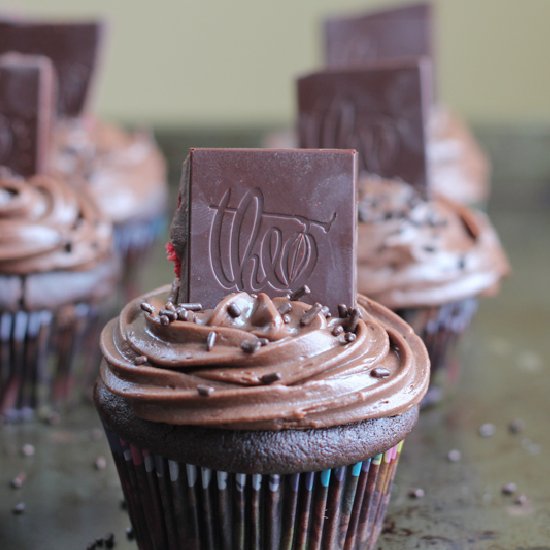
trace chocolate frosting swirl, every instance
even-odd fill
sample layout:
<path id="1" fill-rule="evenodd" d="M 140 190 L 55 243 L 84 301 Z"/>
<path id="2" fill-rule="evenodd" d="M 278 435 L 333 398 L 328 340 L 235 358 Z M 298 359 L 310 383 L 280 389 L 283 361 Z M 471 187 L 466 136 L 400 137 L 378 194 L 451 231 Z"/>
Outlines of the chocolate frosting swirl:
<path id="1" fill-rule="evenodd" d="M 165 305 L 169 290 L 164 287 L 128 304 L 118 317 L 106 326 L 101 337 L 101 346 L 104 356 L 100 376 L 109 391 L 128 400 L 137 416 L 145 420 L 175 425 L 188 425 L 243 430 L 270 430 L 332 427 L 402 413 L 419 403 L 428 387 L 429 363 L 424 345 L 405 322 L 385 308 L 361 296 L 358 307 L 343 317 L 328 318 L 322 307 L 282 298 L 271 299 L 264 295 L 232 294 L 223 299 L 215 309 L 183 314 L 188 320 L 169 320 Z"/>
<path id="2" fill-rule="evenodd" d="M 85 185 L 104 214 L 115 224 L 137 219 L 146 219 L 163 214 L 167 198 L 166 169 L 164 160 L 150 135 L 144 132 L 126 132 L 114 125 L 90 117 L 79 119 L 65 119 L 58 124 L 55 134 L 54 172 L 68 179 L 75 184 Z"/>
<path id="3" fill-rule="evenodd" d="M 441 304 L 483 294 L 494 294 L 498 289 L 500 279 L 510 271 L 507 259 L 497 236 L 486 215 L 441 197 L 428 201 L 421 200 L 412 187 L 402 182 L 385 180 L 374 177 L 363 177 L 360 184 L 358 255 L 358 290 L 391 309 Z"/>
<path id="4" fill-rule="evenodd" d="M 36 176 L 27 180 L 3 173 L 0 176 L 0 273 L 10 275 L 20 275 L 58 270 L 79 271 L 89 269 L 110 256 L 112 244 L 110 223 L 101 216 L 93 202 L 84 191 L 76 193 L 71 187 L 60 181 L 48 176 Z"/>

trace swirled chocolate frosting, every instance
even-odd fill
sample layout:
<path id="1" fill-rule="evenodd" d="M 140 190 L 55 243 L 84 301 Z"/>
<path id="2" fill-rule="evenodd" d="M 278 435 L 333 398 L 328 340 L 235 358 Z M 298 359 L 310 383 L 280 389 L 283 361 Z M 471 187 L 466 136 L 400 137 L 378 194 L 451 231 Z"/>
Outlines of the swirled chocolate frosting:
<path id="1" fill-rule="evenodd" d="M 358 290 L 392 309 L 440 304 L 484 294 L 491 294 L 497 292 L 500 279 L 510 271 L 507 259 L 497 236 L 486 215 L 440 197 L 427 201 L 421 200 L 411 186 L 399 181 L 382 180 L 375 177 L 364 177 L 360 184 L 358 255 Z"/>
<path id="2" fill-rule="evenodd" d="M 4 275 L 22 275 L 55 271 L 83 271 L 93 267 L 110 256 L 112 244 L 110 223 L 100 215 L 92 200 L 82 191 L 76 192 L 63 182 L 48 176 L 36 176 L 28 180 L 2 173 L 0 177 L 0 273 Z"/>
<path id="3" fill-rule="evenodd" d="M 76 119 L 65 119 L 58 124 L 55 134 L 54 172 L 66 178 L 73 183 L 85 185 L 104 214 L 115 224 L 124 222 L 131 219 L 148 219 L 163 213 L 167 199 L 166 170 L 164 159 L 150 136 L 146 133 L 137 132 L 133 133 L 126 132 L 114 125 L 89 117 Z"/>
<path id="4" fill-rule="evenodd" d="M 164 287 L 128 304 L 118 317 L 106 326 L 100 339 L 104 356 L 100 376 L 109 391 L 128 400 L 137 416 L 145 420 L 169 424 L 245 430 L 269 430 L 319 428 L 336 426 L 403 413 L 419 403 L 427 389 L 429 364 L 425 347 L 405 322 L 385 308 L 360 296 L 358 308 L 339 307 L 339 316 L 331 317 L 326 308 L 284 298 L 271 299 L 264 294 L 252 295 L 243 292 L 228 295 L 212 310 L 199 310 L 200 304 L 174 305 L 168 299 L 168 288 Z"/>

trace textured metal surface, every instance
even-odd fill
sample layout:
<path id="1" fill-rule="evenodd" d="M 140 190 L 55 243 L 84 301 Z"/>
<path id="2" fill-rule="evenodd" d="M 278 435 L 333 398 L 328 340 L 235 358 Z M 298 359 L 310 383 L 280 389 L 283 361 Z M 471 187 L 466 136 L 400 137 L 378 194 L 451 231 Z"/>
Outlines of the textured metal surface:
<path id="1" fill-rule="evenodd" d="M 550 549 L 550 335 L 550 247 L 549 187 L 503 182 L 496 183 L 491 215 L 510 254 L 514 271 L 498 298 L 482 300 L 478 314 L 461 347 L 462 372 L 455 392 L 442 406 L 424 412 L 416 430 L 407 441 L 398 471 L 388 518 L 378 547 L 385 550 L 417 548 L 495 550 Z M 135 544 L 126 540 L 127 516 L 120 506 L 121 494 L 117 477 L 97 417 L 88 402 L 62 418 L 58 425 L 7 426 L 0 433 L 0 549 L 33 549 L 86 548 L 92 541 L 111 532 L 115 534 L 118 549 L 135 548 Z M 162 247 L 158 247 L 156 257 L 149 263 L 143 287 L 150 288 L 171 278 L 168 264 L 164 263 Z M 22 489 L 11 489 L 8 482 L 22 471 L 28 475 Z M 487 422 L 495 426 L 494 437 L 481 438 L 478 427 Z M 502 496 L 501 487 L 508 482 L 516 482 L 518 490 L 515 496 Z M 511 434 L 508 424 L 519 417 L 525 426 L 521 433 Z M 34 457 L 22 457 L 21 446 L 27 442 L 35 445 Z M 447 454 L 453 448 L 461 451 L 461 461 L 449 462 Z M 25 514 L 15 515 L 10 511 L 19 502 L 26 502 Z M 426 496 L 415 500 L 408 495 L 413 488 L 422 488 Z M 100 455 L 108 459 L 106 469 L 97 469 L 93 464 Z M 528 499 L 522 506 L 513 502 L 523 493 Z"/>

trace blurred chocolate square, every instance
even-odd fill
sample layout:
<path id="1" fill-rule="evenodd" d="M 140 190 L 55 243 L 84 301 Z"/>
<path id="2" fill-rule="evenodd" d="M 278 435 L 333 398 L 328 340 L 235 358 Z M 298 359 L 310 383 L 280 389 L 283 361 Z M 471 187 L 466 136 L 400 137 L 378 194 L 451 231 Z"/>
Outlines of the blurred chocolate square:
<path id="1" fill-rule="evenodd" d="M 26 177 L 45 172 L 48 167 L 49 146 L 55 111 L 55 79 L 53 65 L 48 58 L 41 56 L 32 56 L 13 53 L 0 56 L 0 166 L 6 167 L 18 174 Z"/>
<path id="2" fill-rule="evenodd" d="M 339 303 L 355 304 L 356 294 L 355 268 L 356 254 L 356 152 L 348 150 L 200 149 L 191 149 L 184 166 L 178 207 L 172 225 L 172 242 L 182 266 L 179 301 L 199 302 L 205 307 L 213 307 L 227 294 L 242 290 L 252 293 L 264 292 L 272 297 L 283 296 L 299 291 L 306 284 L 312 292 L 300 299 L 310 303 L 321 302 L 335 312 Z"/>
<path id="3" fill-rule="evenodd" d="M 0 21 L 0 54 L 12 51 L 28 54 L 43 55 L 51 59 L 56 70 L 59 83 L 58 113 L 63 116 L 79 116 L 85 108 L 98 59 L 99 50 L 104 32 L 104 24 L 100 21 L 62 22 L 45 22 L 25 19 L 3 18 Z"/>
<path id="4" fill-rule="evenodd" d="M 299 117 L 298 121 L 299 145 L 306 148 L 333 148 L 356 149 L 359 153 L 359 173 L 365 172 L 383 177 L 400 179 L 414 186 L 423 196 L 428 194 L 428 185 L 425 124 L 430 102 L 430 64 L 428 60 L 411 60 L 400 62 L 390 62 L 366 68 L 317 72 L 299 79 L 297 83 Z"/>
<path id="5" fill-rule="evenodd" d="M 373 62 L 425 56 L 433 58 L 432 6 L 428 3 L 417 4 L 376 11 L 353 16 L 328 18 L 325 22 L 324 31 L 326 65 L 331 68 L 346 68 L 367 65 Z"/>

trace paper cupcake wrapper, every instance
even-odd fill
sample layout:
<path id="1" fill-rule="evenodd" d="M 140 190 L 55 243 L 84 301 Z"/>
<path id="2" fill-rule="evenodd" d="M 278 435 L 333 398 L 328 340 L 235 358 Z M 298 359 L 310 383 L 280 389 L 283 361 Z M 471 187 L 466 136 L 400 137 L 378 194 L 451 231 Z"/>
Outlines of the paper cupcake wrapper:
<path id="1" fill-rule="evenodd" d="M 140 549 L 233 550 L 315 550 L 356 550 L 373 548 L 380 531 L 389 501 L 392 483 L 402 447 L 402 442 L 383 453 L 352 465 L 322 471 L 280 475 L 237 474 L 176 462 L 129 444 L 107 428 L 108 439 L 117 468 L 138 545 Z"/>
<path id="2" fill-rule="evenodd" d="M 18 421 L 31 418 L 35 410 L 42 407 L 58 407 L 67 403 L 74 394 L 74 388 L 77 384 L 78 370 L 76 366 L 79 349 L 85 348 L 84 343 L 90 336 L 90 328 L 97 313 L 96 307 L 89 304 L 81 303 L 63 307 L 56 311 L 32 311 L 0 312 L 0 412 L 7 421 Z"/>
<path id="3" fill-rule="evenodd" d="M 441 397 L 442 387 L 454 384 L 458 378 L 460 365 L 456 358 L 456 348 L 461 336 L 470 324 L 477 310 L 478 301 L 475 297 L 463 300 L 452 302 L 436 307 L 411 308 L 396 310 L 399 315 L 410 324 L 414 331 L 421 337 L 425 344 L 430 358 L 431 365 L 430 386 L 424 404 L 429 404 Z"/>

